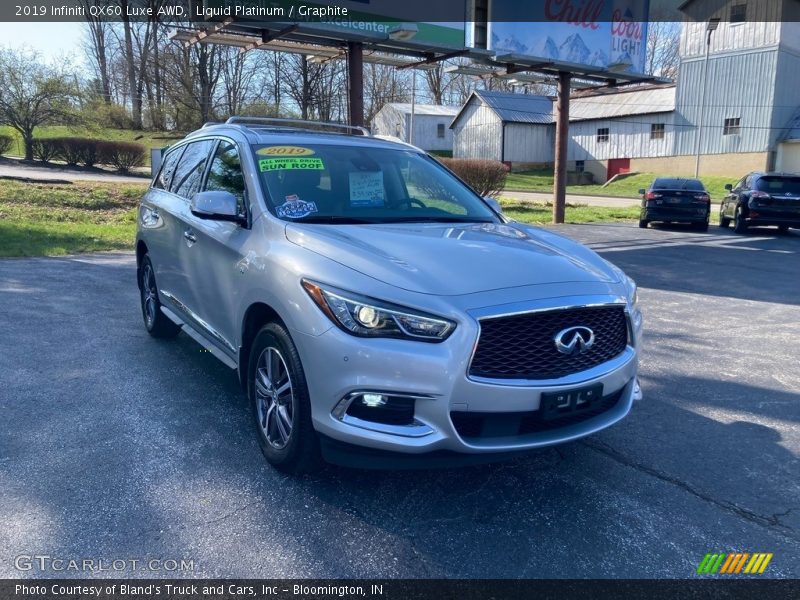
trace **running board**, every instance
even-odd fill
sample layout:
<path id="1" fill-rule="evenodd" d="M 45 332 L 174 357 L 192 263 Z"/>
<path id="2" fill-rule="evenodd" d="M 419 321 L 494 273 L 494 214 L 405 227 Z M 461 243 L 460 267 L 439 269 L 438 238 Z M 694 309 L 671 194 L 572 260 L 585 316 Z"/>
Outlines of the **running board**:
<path id="1" fill-rule="evenodd" d="M 217 347 L 209 340 L 184 320 L 180 318 L 177 314 L 167 307 L 162 305 L 161 310 L 169 319 L 181 327 L 186 334 L 203 347 L 224 364 L 233 370 L 237 370 L 237 363 Z"/>

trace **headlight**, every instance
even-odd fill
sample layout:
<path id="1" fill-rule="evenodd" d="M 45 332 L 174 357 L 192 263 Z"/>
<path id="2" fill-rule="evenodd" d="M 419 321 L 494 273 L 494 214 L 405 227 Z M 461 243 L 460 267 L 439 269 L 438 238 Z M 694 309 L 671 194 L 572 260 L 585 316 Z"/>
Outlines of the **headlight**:
<path id="1" fill-rule="evenodd" d="M 408 339 L 432 342 L 440 342 L 447 338 L 457 326 L 452 321 L 417 312 L 413 310 L 331 287 L 323 287 L 303 279 L 302 284 L 309 295 L 325 314 L 337 325 L 349 333 L 362 337 L 382 337 Z"/>
<path id="2" fill-rule="evenodd" d="M 636 284 L 629 276 L 627 279 L 627 288 L 628 286 L 627 298 L 634 331 L 637 335 L 641 332 L 642 324 L 643 320 L 641 311 L 638 306 L 638 289 Z"/>

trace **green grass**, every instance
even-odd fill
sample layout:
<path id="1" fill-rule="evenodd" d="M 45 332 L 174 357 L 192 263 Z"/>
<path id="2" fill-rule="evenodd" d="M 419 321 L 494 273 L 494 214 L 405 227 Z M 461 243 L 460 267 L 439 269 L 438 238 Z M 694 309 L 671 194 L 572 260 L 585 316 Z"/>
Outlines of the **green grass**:
<path id="1" fill-rule="evenodd" d="M 109 141 L 118 141 L 135 142 L 143 145 L 147 150 L 145 160 L 149 166 L 151 148 L 160 148 L 174 143 L 184 136 L 169 132 L 147 131 L 137 131 L 125 129 L 116 129 L 96 127 L 76 126 L 47 126 L 36 128 L 34 134 L 36 138 L 71 137 L 84 137 Z M 20 157 L 24 156 L 24 145 L 18 132 L 9 126 L 0 126 L 0 134 L 10 135 L 15 138 L 14 144 L 6 155 Z M 167 137 L 171 139 L 157 139 Z"/>
<path id="2" fill-rule="evenodd" d="M 567 203 L 565 210 L 565 223 L 598 223 L 621 222 L 632 222 L 639 219 L 639 207 L 608 207 L 579 205 Z M 503 208 L 503 214 L 521 222 L 535 224 L 552 224 L 552 203 L 544 203 L 520 202 L 515 200 L 501 199 L 500 202 Z"/>
<path id="3" fill-rule="evenodd" d="M 51 256 L 87 252 L 132 249 L 136 223 L 136 206 L 147 185 L 126 185 L 83 182 L 69 185 L 37 184 L 0 180 L 0 257 L 39 256 Z"/>
<path id="4" fill-rule="evenodd" d="M 567 193 L 575 194 L 635 198 L 639 197 L 638 190 L 646 187 L 656 178 L 656 174 L 650 173 L 641 173 L 618 180 L 603 188 L 600 184 L 588 185 L 573 185 L 567 187 Z M 540 170 L 515 173 L 509 173 L 504 191 L 524 191 L 553 192 L 553 175 L 552 170 Z M 719 200 L 725 196 L 724 184 L 733 183 L 738 179 L 735 175 L 730 177 L 718 176 L 705 176 L 700 178 L 710 193 L 712 201 Z"/>

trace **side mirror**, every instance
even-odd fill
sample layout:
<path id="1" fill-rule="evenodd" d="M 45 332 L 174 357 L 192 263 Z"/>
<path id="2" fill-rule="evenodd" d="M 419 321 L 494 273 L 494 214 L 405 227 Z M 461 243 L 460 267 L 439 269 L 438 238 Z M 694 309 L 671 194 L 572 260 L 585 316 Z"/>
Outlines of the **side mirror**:
<path id="1" fill-rule="evenodd" d="M 483 198 L 492 209 L 499 214 L 502 214 L 503 210 L 498 200 L 492 197 L 485 196 Z"/>
<path id="2" fill-rule="evenodd" d="M 640 195 L 644 195 L 646 193 L 646 189 L 639 189 L 638 192 Z"/>
<path id="3" fill-rule="evenodd" d="M 237 198 L 231 193 L 226 191 L 203 191 L 195 194 L 192 198 L 190 208 L 193 215 L 203 219 L 235 222 L 240 223 L 243 219 L 239 214 Z"/>
<path id="4" fill-rule="evenodd" d="M 725 184 L 724 187 L 725 190 L 730 191 L 734 188 L 733 187 L 732 184 Z"/>

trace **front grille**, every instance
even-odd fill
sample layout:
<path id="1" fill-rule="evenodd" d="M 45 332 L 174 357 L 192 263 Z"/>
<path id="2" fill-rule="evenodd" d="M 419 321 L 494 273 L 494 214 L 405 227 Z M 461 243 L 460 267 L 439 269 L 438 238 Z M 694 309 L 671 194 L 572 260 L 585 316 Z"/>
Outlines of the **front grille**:
<path id="1" fill-rule="evenodd" d="M 603 398 L 583 411 L 579 411 L 554 419 L 545 421 L 541 416 L 541 411 L 501 413 L 488 413 L 455 411 L 451 412 L 451 419 L 456 430 L 463 439 L 471 439 L 509 437 L 542 432 L 577 424 L 598 416 L 614 407 L 619 401 L 625 388 Z"/>
<path id="2" fill-rule="evenodd" d="M 588 369 L 614 358 L 625 350 L 628 338 L 627 321 L 623 306 L 588 307 L 528 313 L 511 316 L 485 319 L 481 321 L 481 331 L 476 350 L 469 371 L 472 376 L 496 379 L 547 379 L 558 378 Z M 562 330 L 574 326 L 583 326 L 591 329 L 595 336 L 594 346 L 583 353 L 571 356 L 559 352 L 555 345 L 554 336 Z"/>

